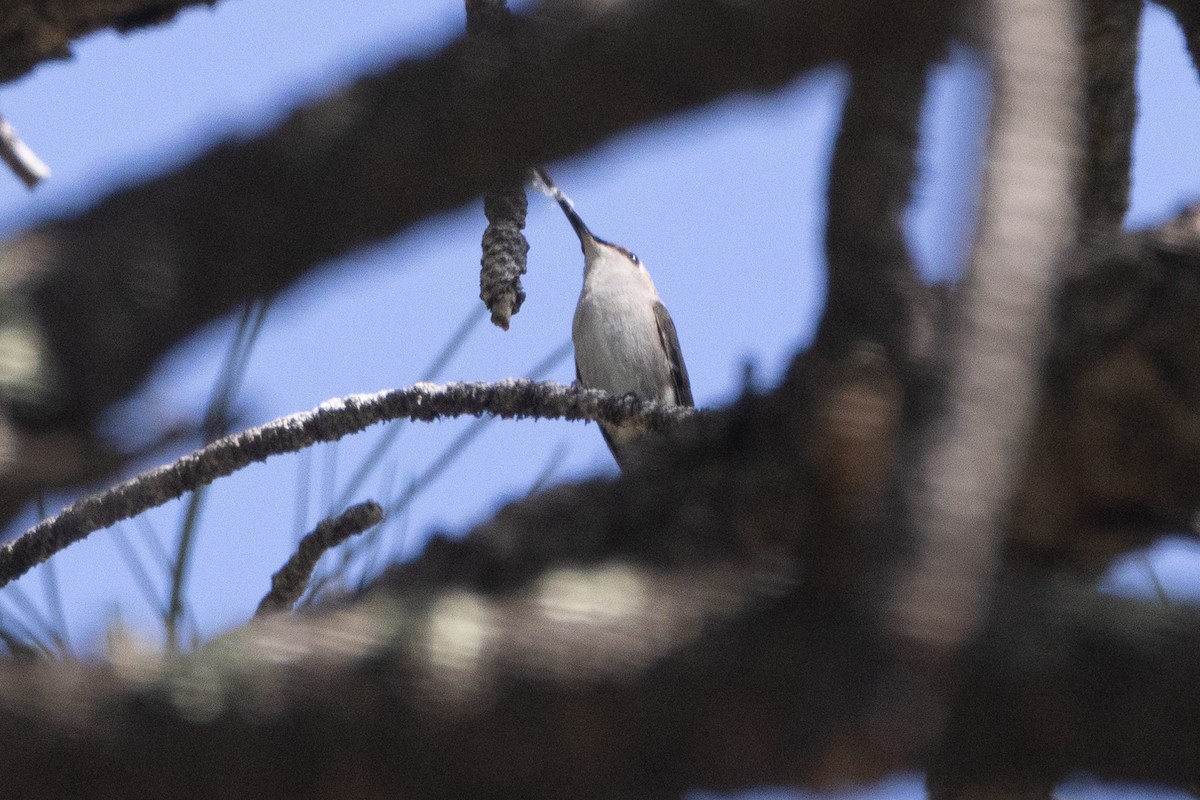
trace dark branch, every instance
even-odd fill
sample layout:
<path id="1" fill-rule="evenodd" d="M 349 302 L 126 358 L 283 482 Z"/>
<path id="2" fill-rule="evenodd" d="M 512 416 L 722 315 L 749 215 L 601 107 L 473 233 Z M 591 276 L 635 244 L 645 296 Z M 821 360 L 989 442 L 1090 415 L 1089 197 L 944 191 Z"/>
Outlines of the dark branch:
<path id="1" fill-rule="evenodd" d="M 926 85 L 926 68 L 935 53 L 914 53 L 908 60 L 854 63 L 850 71 L 851 83 L 835 147 L 828 187 L 829 211 L 825 237 L 828 271 L 827 299 L 813 351 L 819 367 L 808 373 L 813 385 L 807 390 L 814 396 L 812 457 L 815 488 L 813 526 L 822 543 L 818 572 L 852 573 L 862 568 L 856 552 L 863 528 L 886 514 L 884 496 L 899 454 L 904 404 L 902 376 L 928 352 L 918 353 L 916 330 L 929 320 L 917 318 L 923 291 L 911 261 L 902 228 L 916 170 L 919 118 Z"/>
<path id="2" fill-rule="evenodd" d="M 1182 28 L 1187 46 L 1191 55 L 1194 66 L 1200 71 L 1200 6 L 1191 0 L 1157 0 L 1158 4 L 1163 6 L 1171 11 Z"/>
<path id="3" fill-rule="evenodd" d="M 875 780 L 897 769 L 927 767 L 931 731 L 898 731 L 891 723 L 912 710 L 895 704 L 883 668 L 894 655 L 880 640 L 871 607 L 832 593 L 804 593 L 787 561 L 704 559 L 673 567 L 654 566 L 635 554 L 595 562 L 565 524 L 555 503 L 542 503 L 540 518 L 564 544 L 558 564 L 524 580 L 502 540 L 514 531 L 492 525 L 462 543 L 440 542 L 359 603 L 307 617 L 272 617 L 209 646 L 191 658 L 167 664 L 143 653 L 117 652 L 113 668 L 5 666 L 0 674 L 0 767 L 13 794 L 32 799 L 65 795 L 252 798 L 268 791 L 296 798 L 353 796 L 357 798 L 413 797 L 675 798 L 691 787 L 726 791 L 764 785 L 798 786 Z M 938 764 L 940 776 L 989 776 L 998 785 L 1055 782 L 1075 769 L 1109 778 L 1182 785 L 1200 776 L 1200 614 L 1095 595 L 1089 587 L 1015 579 L 1004 585 L 1002 618 L 969 654 L 970 675 L 952 723 L 963 758 Z M 938 674 L 916 676 L 934 696 L 946 689 Z M 887 715 L 866 713 L 871 698 L 882 699 Z"/>
<path id="4" fill-rule="evenodd" d="M 1100 237 L 1092 246 L 1103 246 L 1118 235 L 1128 207 L 1131 172 L 1133 130 L 1136 114 L 1135 75 L 1140 22 L 1143 0 L 1089 0 L 1081 4 L 1084 11 L 1083 39 L 1087 146 L 1079 189 L 1081 202 L 1081 228 L 1087 240 Z"/>
<path id="5" fill-rule="evenodd" d="M 911 61 L 858 64 L 851 68 L 851 84 L 832 160 L 828 193 L 829 212 L 825 239 L 829 280 L 828 295 L 817 346 L 836 358 L 857 343 L 870 342 L 883 348 L 894 364 L 904 364 L 912 358 L 912 306 L 919 287 L 901 225 L 909 205 L 915 175 L 920 113 L 925 93 L 927 64 L 935 54 L 918 54 Z"/>
<path id="6" fill-rule="evenodd" d="M 1069 564 L 1092 574 L 1102 572 L 1117 554 L 1147 543 L 1158 533 L 1195 530 L 1195 514 L 1200 508 L 1200 483 L 1196 479 L 1200 448 L 1200 349 L 1186 322 L 1200 314 L 1200 208 L 1191 208 L 1161 227 L 1121 238 L 1105 253 L 1074 269 L 1056 310 L 1056 333 L 1043 375 L 1042 401 L 1007 546 L 1019 557 L 1046 566 Z"/>
<path id="7" fill-rule="evenodd" d="M 71 57 L 70 45 L 73 40 L 91 33 L 107 29 L 123 32 L 171 20 L 181 9 L 199 5 L 212 6 L 217 0 L 54 0 L 20 0 L 0 5 L 0 82 L 8 82 L 25 74 L 44 61 Z"/>

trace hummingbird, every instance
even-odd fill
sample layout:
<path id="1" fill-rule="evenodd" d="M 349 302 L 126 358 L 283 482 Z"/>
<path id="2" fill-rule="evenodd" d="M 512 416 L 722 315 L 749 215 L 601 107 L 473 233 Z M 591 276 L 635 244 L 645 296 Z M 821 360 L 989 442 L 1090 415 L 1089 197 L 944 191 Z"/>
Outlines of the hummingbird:
<path id="1" fill-rule="evenodd" d="M 660 298 L 647 269 L 633 251 L 595 236 L 577 213 L 571 201 L 540 168 L 533 172 L 534 184 L 555 199 L 578 236 L 584 256 L 583 284 L 574 314 L 572 330 L 577 381 L 584 388 L 602 389 L 615 396 L 631 393 L 642 399 L 688 407 L 695 405 L 674 322 Z M 638 449 L 648 435 L 646 431 L 600 422 L 599 427 L 617 463 L 624 471 L 636 462 Z"/>

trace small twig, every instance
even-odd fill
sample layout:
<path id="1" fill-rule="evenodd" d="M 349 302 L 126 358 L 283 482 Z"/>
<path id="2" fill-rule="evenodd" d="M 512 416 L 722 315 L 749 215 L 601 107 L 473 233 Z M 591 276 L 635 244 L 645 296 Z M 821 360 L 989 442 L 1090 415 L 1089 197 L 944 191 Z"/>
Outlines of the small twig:
<path id="1" fill-rule="evenodd" d="M 50 169 L 36 154 L 33 150 L 20 139 L 15 128 L 0 114 L 0 158 L 9 166 L 12 171 L 30 190 L 51 175 Z"/>
<path id="2" fill-rule="evenodd" d="M 165 618 L 167 604 L 165 600 L 159 597 L 152 578 L 142 559 L 120 524 L 113 527 L 110 533 L 110 538 L 134 580 L 135 585 L 145 600 L 150 609 L 160 616 Z"/>
<path id="3" fill-rule="evenodd" d="M 569 446 L 566 441 L 562 441 L 557 444 L 544 463 L 541 469 L 526 492 L 526 497 L 531 497 L 544 489 L 550 482 L 554 475 L 563 464 L 570 451 Z"/>
<path id="4" fill-rule="evenodd" d="M 21 620 L 14 618 L 13 613 L 0 601 L 0 631 L 0 637 L 9 648 L 14 658 L 28 657 L 53 661 L 55 657 L 54 651 L 48 644 L 41 640 L 35 632 Z"/>
<path id="5" fill-rule="evenodd" d="M 139 517 L 134 520 L 134 525 L 146 548 L 151 551 L 151 555 L 159 569 L 165 572 L 170 570 L 171 560 L 154 525 L 146 517 Z"/>
<path id="6" fill-rule="evenodd" d="M 7 597 L 28 622 L 26 629 L 31 632 L 37 631 L 45 636 L 39 640 L 44 642 L 49 653 L 57 651 L 60 655 L 67 656 L 66 644 L 61 635 L 28 595 L 21 588 L 18 583 L 7 587 Z"/>
<path id="7" fill-rule="evenodd" d="M 1165 607 L 1170 607 L 1172 604 L 1166 590 L 1164 585 L 1159 577 L 1152 561 L 1147 553 L 1141 552 L 1140 558 L 1149 581 L 1157 599 Z"/>
<path id="8" fill-rule="evenodd" d="M 255 616 L 289 610 L 303 592 L 320 557 L 328 550 L 337 546 L 350 537 L 366 530 L 382 521 L 384 515 L 381 506 L 374 502 L 368 501 L 351 507 L 338 516 L 330 517 L 318 524 L 316 528 L 302 539 L 296 551 L 279 571 L 273 575 L 271 589 L 259 604 Z"/>
<path id="9" fill-rule="evenodd" d="M 70 633 L 68 628 L 61 590 L 57 574 L 55 563 L 51 561 L 46 563 L 41 571 L 43 586 L 44 601 L 55 641 L 64 657 L 73 657 L 74 653 L 70 641 Z"/>
<path id="10" fill-rule="evenodd" d="M 16 540 L 0 548 L 0 587 L 92 532 L 130 518 L 273 455 L 296 452 L 315 443 L 334 441 L 383 421 L 405 418 L 421 422 L 456 416 L 490 414 L 504 418 L 531 418 L 598 421 L 619 425 L 637 425 L 653 431 L 667 429 L 696 412 L 690 409 L 644 401 L 630 395 L 615 398 L 602 391 L 520 379 L 510 379 L 494 383 L 418 384 L 409 388 L 333 399 L 312 410 L 291 415 L 216 441 L 174 462 L 126 480 L 102 492 L 82 498 L 52 518 L 39 523 Z"/>

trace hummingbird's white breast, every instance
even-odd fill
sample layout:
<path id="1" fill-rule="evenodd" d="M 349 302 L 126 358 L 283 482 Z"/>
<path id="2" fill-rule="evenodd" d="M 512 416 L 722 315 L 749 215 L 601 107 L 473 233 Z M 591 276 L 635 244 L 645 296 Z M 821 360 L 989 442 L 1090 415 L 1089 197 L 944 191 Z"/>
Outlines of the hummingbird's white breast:
<path id="1" fill-rule="evenodd" d="M 670 363 L 663 348 L 654 307 L 659 298 L 653 283 L 645 269 L 612 246 L 600 245 L 587 254 L 584 282 L 573 320 L 573 340 L 579 377 L 585 387 L 603 389 L 616 396 L 632 392 L 643 398 L 672 403 L 678 403 Z"/>

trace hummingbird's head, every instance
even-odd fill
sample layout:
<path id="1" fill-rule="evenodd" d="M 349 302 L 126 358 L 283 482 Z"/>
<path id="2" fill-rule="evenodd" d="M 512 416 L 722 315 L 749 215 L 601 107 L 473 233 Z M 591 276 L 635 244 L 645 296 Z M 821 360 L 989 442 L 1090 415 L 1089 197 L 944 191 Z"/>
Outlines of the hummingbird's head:
<path id="1" fill-rule="evenodd" d="M 576 211 L 572 202 L 553 182 L 541 168 L 533 170 L 532 177 L 535 186 L 556 200 L 579 238 L 585 258 L 585 271 L 589 272 L 602 263 L 607 267 L 619 267 L 623 265 L 641 273 L 645 273 L 645 269 L 637 256 L 626 248 L 599 238 L 593 234 Z"/>
<path id="2" fill-rule="evenodd" d="M 598 262 L 615 265 L 623 262 L 631 268 L 640 271 L 644 271 L 644 267 L 636 254 L 626 248 L 595 236 L 586 225 L 570 203 L 559 197 L 559 204 L 570 222 L 580 241 L 587 268 L 591 269 Z"/>

